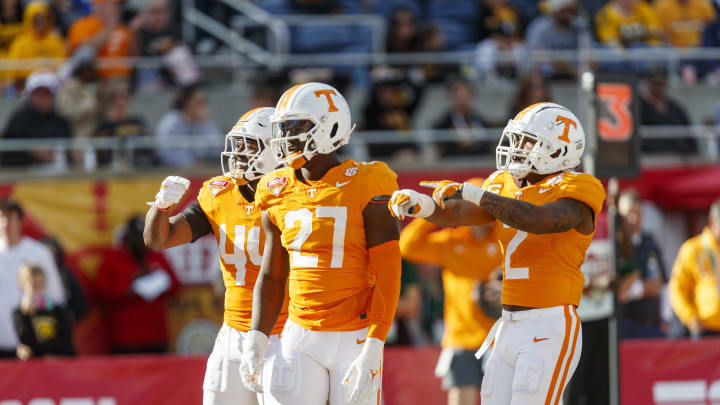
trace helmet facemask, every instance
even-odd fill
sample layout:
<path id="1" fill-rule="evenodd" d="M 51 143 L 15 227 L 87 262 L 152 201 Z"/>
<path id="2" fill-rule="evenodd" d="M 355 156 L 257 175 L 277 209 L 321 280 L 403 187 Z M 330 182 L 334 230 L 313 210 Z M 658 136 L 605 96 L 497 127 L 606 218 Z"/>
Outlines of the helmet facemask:
<path id="1" fill-rule="evenodd" d="M 510 120 L 504 130 L 499 143 L 496 149 L 496 166 L 498 170 L 508 170 L 512 177 L 518 179 L 522 179 L 531 173 L 540 173 L 536 164 L 541 157 L 552 147 L 551 143 L 546 141 L 534 134 L 524 131 L 522 126 L 518 121 Z"/>
<path id="2" fill-rule="evenodd" d="M 274 169 L 277 165 L 271 152 L 269 147 L 262 138 L 251 134 L 232 131 L 226 135 L 225 148 L 221 155 L 221 164 L 224 175 L 233 178 L 241 185 L 260 178 L 266 173 Z"/>
<path id="3" fill-rule="evenodd" d="M 314 156 L 318 153 L 318 145 L 314 139 L 314 135 L 319 130 L 319 126 L 312 116 L 298 118 L 292 118 L 275 121 L 273 123 L 273 136 L 270 142 L 273 154 L 278 161 L 294 169 L 298 169 L 302 167 Z"/>

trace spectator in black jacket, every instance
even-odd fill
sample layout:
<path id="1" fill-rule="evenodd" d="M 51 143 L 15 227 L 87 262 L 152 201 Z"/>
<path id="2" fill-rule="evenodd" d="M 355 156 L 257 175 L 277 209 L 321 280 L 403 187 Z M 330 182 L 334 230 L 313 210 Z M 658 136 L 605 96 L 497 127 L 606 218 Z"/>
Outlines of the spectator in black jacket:
<path id="1" fill-rule="evenodd" d="M 456 78 L 450 81 L 448 87 L 448 93 L 451 106 L 449 112 L 434 125 L 434 129 L 454 129 L 454 140 L 445 139 L 439 143 L 444 155 L 465 155 L 489 152 L 490 143 L 481 143 L 487 124 L 486 120 L 473 109 L 474 93 L 472 86 L 467 80 Z"/>
<path id="2" fill-rule="evenodd" d="M 72 339 L 72 314 L 62 306 L 57 305 L 47 298 L 45 294 L 46 285 L 45 280 L 45 275 L 41 267 L 34 265 L 25 265 L 20 269 L 19 281 L 24 294 L 19 308 L 14 311 L 13 318 L 15 329 L 20 341 L 17 350 L 17 356 L 22 360 L 49 355 L 75 355 Z"/>
<path id="3" fill-rule="evenodd" d="M 692 125 L 684 108 L 675 101 L 667 96 L 667 70 L 660 68 L 656 68 L 649 71 L 645 82 L 646 86 L 645 92 L 640 99 L 640 120 L 642 126 L 657 126 L 657 134 L 649 133 L 642 137 L 642 152 L 697 153 L 696 141 L 690 128 L 670 128 L 672 137 L 667 137 L 667 130 L 659 127 L 680 127 Z"/>
<path id="4" fill-rule="evenodd" d="M 26 82 L 25 94 L 28 99 L 10 116 L 7 126 L 3 132 L 2 139 L 28 139 L 71 138 L 71 130 L 68 121 L 55 112 L 54 102 L 55 94 L 59 84 L 58 78 L 55 74 L 45 71 L 36 71 L 29 76 Z M 48 148 L 39 148 L 30 151 L 4 152 L 0 157 L 0 164 L 5 167 L 15 167 L 42 164 L 63 163 L 55 161 L 55 157 L 52 150 Z"/>

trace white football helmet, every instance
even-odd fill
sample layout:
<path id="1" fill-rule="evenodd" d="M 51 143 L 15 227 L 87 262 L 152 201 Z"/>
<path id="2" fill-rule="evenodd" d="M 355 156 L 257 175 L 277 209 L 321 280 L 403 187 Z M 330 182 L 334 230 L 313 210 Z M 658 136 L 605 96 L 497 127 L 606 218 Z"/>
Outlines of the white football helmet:
<path id="1" fill-rule="evenodd" d="M 271 118 L 276 110 L 271 107 L 263 107 L 253 109 L 245 113 L 225 137 L 225 148 L 221 155 L 221 166 L 224 175 L 233 178 L 241 185 L 259 178 L 280 166 L 270 147 L 270 140 L 272 136 L 272 129 Z"/>
<path id="2" fill-rule="evenodd" d="M 498 170 L 508 170 L 514 178 L 519 179 L 526 177 L 529 173 L 548 174 L 577 167 L 580 163 L 585 145 L 585 136 L 581 123 L 569 109 L 554 103 L 544 102 L 529 106 L 519 113 L 514 119 L 510 120 L 504 130 L 496 150 L 496 166 Z"/>
<path id="3" fill-rule="evenodd" d="M 317 154 L 328 154 L 348 143 L 350 135 L 355 127 L 351 125 L 351 116 L 348 104 L 343 96 L 334 88 L 326 84 L 312 82 L 294 86 L 284 93 L 277 104 L 273 120 L 273 138 L 271 142 L 271 146 L 277 160 L 281 163 L 297 169 L 303 166 Z"/>

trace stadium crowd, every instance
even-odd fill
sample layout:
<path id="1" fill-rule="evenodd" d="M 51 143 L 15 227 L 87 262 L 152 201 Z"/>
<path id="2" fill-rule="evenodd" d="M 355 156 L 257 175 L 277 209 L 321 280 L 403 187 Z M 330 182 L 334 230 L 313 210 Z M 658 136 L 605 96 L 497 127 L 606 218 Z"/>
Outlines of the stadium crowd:
<path id="1" fill-rule="evenodd" d="M 617 51 L 617 61 L 592 63 L 596 71 L 631 73 L 646 78 L 639 114 L 642 126 L 688 126 L 692 123 L 682 103 L 667 96 L 668 76 L 667 64 L 624 60 L 624 49 L 645 48 L 649 49 L 711 47 L 719 44 L 718 4 L 707 0 L 617 0 L 607 1 L 548 0 L 541 2 L 514 0 L 453 1 L 449 4 L 427 0 L 398 0 L 389 2 L 272 0 L 254 2 L 274 15 L 375 13 L 387 20 L 386 50 L 389 54 L 462 50 L 475 50 L 474 63 L 379 65 L 366 67 L 286 68 L 274 73 L 253 70 L 252 76 L 260 99 L 277 97 L 271 89 L 282 88 L 288 82 L 319 80 L 330 82 L 340 89 L 350 86 L 368 92 L 360 123 L 364 130 L 411 130 L 421 97 L 428 86 L 446 83 L 451 110 L 431 126 L 437 129 L 453 129 L 451 137 L 436 144 L 437 156 L 491 152 L 493 144 L 483 137 L 483 129 L 505 125 L 496 117 L 488 117 L 476 110 L 476 83 L 517 83 L 515 100 L 506 108 L 509 116 L 538 100 L 553 100 L 549 84 L 578 79 L 578 65 L 574 59 L 537 63 L 526 63 L 532 52 L 550 50 L 578 50 L 582 46 Z M 23 97 L 27 100 L 10 117 L 0 133 L 3 139 L 64 138 L 81 142 L 90 137 L 132 138 L 154 136 L 159 144 L 175 135 L 191 135 L 210 146 L 202 152 L 141 149 L 131 156 L 111 156 L 110 151 L 76 152 L 61 157 L 49 150 L 3 154 L 1 166 L 44 165 L 91 167 L 110 164 L 187 166 L 208 159 L 220 145 L 222 130 L 209 112 L 203 85 L 212 83 L 212 75 L 203 74 L 194 62 L 208 54 L 228 52 L 215 38 L 197 28 L 193 42 L 186 42 L 181 34 L 182 10 L 178 1 L 154 0 L 138 8 L 133 2 L 110 0 L 76 1 L 8 0 L 0 4 L 0 55 L 3 65 L 0 83 L 4 97 Z M 298 27 L 291 30 L 290 53 L 339 53 L 370 50 L 369 33 L 354 26 Z M 129 108 L 135 94 L 159 90 L 177 90 L 176 98 L 163 118 L 131 114 Z M 701 148 L 688 129 L 670 139 L 647 139 L 643 144 L 643 152 L 697 153 Z M 714 62 L 687 60 L 675 73 L 685 83 L 717 83 L 720 71 Z M 369 146 L 372 158 L 416 157 L 419 145 L 399 136 L 396 142 Z M 229 25 L 237 13 L 218 2 L 196 0 L 195 7 Z M 156 65 L 132 65 L 133 56 L 156 57 Z"/>
<path id="2" fill-rule="evenodd" d="M 450 109 L 432 127 L 453 130 L 454 138 L 437 143 L 439 155 L 493 155 L 495 143 L 478 135 L 485 129 L 505 125 L 477 111 L 476 83 L 517 82 L 515 95 L 506 111 L 511 117 L 530 104 L 553 99 L 549 83 L 578 79 L 578 65 L 572 62 L 525 63 L 534 50 L 579 50 L 585 40 L 590 47 L 617 51 L 620 62 L 593 64 L 596 71 L 629 72 L 643 77 L 645 86 L 640 102 L 641 126 L 691 125 L 691 121 L 681 102 L 668 96 L 668 71 L 664 66 L 621 60 L 625 49 L 720 47 L 719 3 L 706 0 L 546 0 L 498 0 L 454 1 L 455 8 L 430 0 L 377 2 L 355 1 L 264 0 L 254 2 L 274 14 L 377 13 L 387 19 L 386 49 L 390 54 L 473 49 L 476 56 L 472 64 L 378 65 L 367 68 L 287 69 L 272 75 L 258 75 L 251 106 L 275 105 L 276 90 L 291 82 L 316 78 L 334 83 L 338 88 L 361 86 L 369 95 L 360 120 L 364 130 L 410 130 L 421 97 L 428 84 L 446 84 Z M 147 146 L 121 157 L 109 150 L 58 152 L 50 148 L 0 153 L 0 167 L 90 167 L 112 165 L 186 167 L 205 162 L 216 164 L 225 131 L 211 116 L 204 86 L 209 80 L 196 66 L 197 57 L 226 51 L 210 35 L 198 30 L 195 43 L 185 42 L 180 32 L 182 10 L 177 1 L 151 0 L 139 10 L 120 0 L 38 0 L 3 0 L 0 4 L 0 56 L 7 61 L 47 59 L 31 69 L 20 63 L 0 75 L 3 96 L 23 99 L 0 132 L 1 139 L 21 139 L 153 138 L 161 145 L 170 144 L 176 136 L 191 135 L 204 147 L 183 146 L 171 150 Z M 631 189 L 608 200 L 618 207 L 619 272 L 613 281 L 588 279 L 587 291 L 616 294 L 622 338 L 700 336 L 720 333 L 720 297 L 713 293 L 720 260 L 720 202 L 710 208 L 709 227 L 682 247 L 671 270 L 646 222 L 648 206 Z M 440 344 L 470 352 L 481 344 L 457 329 L 458 320 L 469 317 L 479 324 L 489 324 L 497 294 L 497 252 L 486 245 L 488 229 L 438 230 L 420 221 L 409 224 L 403 234 L 402 290 L 396 319 L 387 343 L 407 345 Z M 1 275 L 0 355 L 24 359 L 45 354 L 74 354 L 69 330 L 87 311 L 87 302 L 56 241 L 40 243 L 19 234 L 24 211 L 14 202 L 0 203 L 0 259 L 13 267 Z M 141 241 L 142 219 L 130 218 L 117 245 L 104 256 L 97 282 L 98 299 L 109 318 L 112 353 L 161 352 L 168 351 L 164 299 L 177 290 L 177 277 L 163 256 L 146 249 Z M 597 356 L 582 359 L 569 397 L 595 397 L 601 404 L 609 389 L 597 384 L 607 372 L 607 348 L 609 312 L 589 316 L 583 325 L 585 352 Z M 298 30 L 290 45 L 293 52 L 349 52 L 369 45 L 343 34 L 321 42 L 327 31 Z M 165 115 L 154 122 L 129 110 L 134 93 L 172 89 L 176 94 Z M 720 82 L 720 65 L 690 60 L 679 69 L 679 78 L 687 84 Z M 643 140 L 643 152 L 697 153 L 699 147 L 691 136 Z M 384 160 L 417 156 L 417 145 L 398 137 L 397 142 L 370 145 L 370 156 Z M 482 279 L 463 274 L 463 266 L 475 259 L 457 248 L 484 248 L 488 258 Z M 218 2 L 195 0 L 195 7 L 230 25 L 233 12 Z M 135 56 L 160 57 L 159 67 L 135 67 L 127 58 Z M 462 292 L 471 297 L 459 313 L 446 306 Z M 53 324 L 53 334 L 37 337 L 37 319 Z M 437 372 L 448 388 L 459 383 L 438 365 Z M 451 259 L 442 254 L 450 245 L 455 253 Z M 140 317 L 144 334 L 133 333 Z M 698 298 L 717 303 L 698 305 Z"/>

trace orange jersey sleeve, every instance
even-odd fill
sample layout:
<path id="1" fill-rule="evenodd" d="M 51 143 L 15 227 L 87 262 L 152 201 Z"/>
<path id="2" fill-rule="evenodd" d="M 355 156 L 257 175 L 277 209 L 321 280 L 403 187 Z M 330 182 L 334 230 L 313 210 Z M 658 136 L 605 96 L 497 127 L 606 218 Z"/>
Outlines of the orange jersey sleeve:
<path id="1" fill-rule="evenodd" d="M 356 330 L 369 326 L 368 313 L 375 276 L 369 269 L 369 260 L 364 227 L 363 210 L 375 195 L 391 194 L 397 187 L 396 176 L 384 163 L 376 162 L 366 163 L 348 160 L 329 170 L 321 180 L 313 182 L 304 182 L 297 179 L 293 170 L 288 168 L 278 170 L 262 177 L 255 195 L 259 205 L 282 233 L 281 240 L 290 257 L 289 293 L 290 297 L 290 319 L 309 330 Z"/>
<path id="2" fill-rule="evenodd" d="M 224 320 L 230 326 L 238 330 L 249 331 L 252 312 L 252 295 L 261 264 L 265 237 L 261 224 L 261 210 L 254 204 L 247 201 L 230 178 L 219 176 L 206 181 L 200 190 L 197 198 L 201 208 L 208 218 L 217 242 L 220 265 L 226 290 Z M 271 334 L 280 334 L 287 318 L 287 305 L 284 305 L 279 318 Z"/>
<path id="3" fill-rule="evenodd" d="M 504 276 L 502 300 L 503 304 L 533 307 L 549 307 L 567 304 L 578 305 L 584 284 L 584 278 L 579 267 L 584 261 L 586 252 L 594 233 L 584 235 L 573 229 L 565 232 L 536 235 L 511 228 L 497 220 L 496 230 L 503 258 L 503 272 Z M 590 175 L 572 172 L 564 172 L 523 188 L 518 188 L 510 174 L 502 171 L 488 179 L 486 189 L 506 197 L 518 199 L 537 205 L 543 205 L 564 198 L 572 198 L 586 203 L 594 212 L 596 217 L 602 208 L 605 197 L 605 193 L 599 181 Z"/>
<path id="4" fill-rule="evenodd" d="M 443 266 L 445 262 L 445 253 L 447 250 L 447 243 L 449 235 L 448 229 L 440 231 L 438 226 L 421 218 L 416 218 L 406 226 L 403 229 L 400 236 L 400 246 L 402 257 L 409 261 L 432 264 L 438 266 Z"/>

